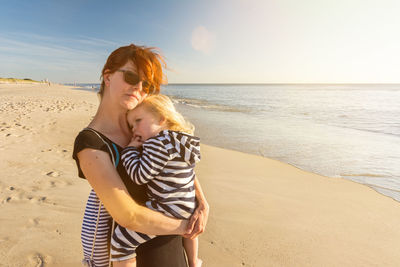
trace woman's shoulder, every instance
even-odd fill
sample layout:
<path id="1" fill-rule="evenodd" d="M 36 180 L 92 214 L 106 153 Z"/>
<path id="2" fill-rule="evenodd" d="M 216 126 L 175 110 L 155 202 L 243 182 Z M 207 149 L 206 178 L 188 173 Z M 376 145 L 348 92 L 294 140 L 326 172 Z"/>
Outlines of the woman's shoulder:
<path id="1" fill-rule="evenodd" d="M 80 167 L 79 157 L 77 156 L 79 152 L 85 149 L 91 149 L 103 151 L 109 154 L 110 152 L 109 146 L 112 145 L 112 142 L 99 132 L 93 129 L 89 128 L 85 128 L 79 132 L 75 139 L 72 157 L 76 162 L 78 169 L 78 173 L 79 177 L 84 178 L 85 177 Z"/>
<path id="2" fill-rule="evenodd" d="M 73 158 L 76 159 L 77 154 L 84 149 L 89 148 L 97 150 L 101 150 L 107 152 L 108 152 L 108 148 L 107 145 L 110 141 L 104 136 L 99 132 L 93 129 L 89 128 L 85 128 L 79 132 L 75 139 L 74 143 Z"/>

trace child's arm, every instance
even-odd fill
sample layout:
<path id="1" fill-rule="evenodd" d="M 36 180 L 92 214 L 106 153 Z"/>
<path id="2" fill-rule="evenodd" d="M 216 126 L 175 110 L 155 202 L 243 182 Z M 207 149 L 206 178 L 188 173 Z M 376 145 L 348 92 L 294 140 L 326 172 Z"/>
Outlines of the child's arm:
<path id="1" fill-rule="evenodd" d="M 126 147 L 122 152 L 121 159 L 126 170 L 131 179 L 136 183 L 140 185 L 145 184 L 152 180 L 160 173 L 167 163 L 169 159 L 168 152 L 163 144 L 160 140 L 156 139 L 151 139 L 143 144 L 141 153 L 138 148 L 131 146 Z"/>

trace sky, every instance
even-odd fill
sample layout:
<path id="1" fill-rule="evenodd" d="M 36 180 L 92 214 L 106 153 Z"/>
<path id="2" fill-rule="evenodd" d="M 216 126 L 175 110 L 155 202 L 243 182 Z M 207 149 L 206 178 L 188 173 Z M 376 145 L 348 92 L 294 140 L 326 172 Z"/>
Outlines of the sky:
<path id="1" fill-rule="evenodd" d="M 30 78 L 37 80 L 47 79 L 61 83 L 99 83 L 101 70 L 109 54 L 117 48 L 131 43 L 159 48 L 167 63 L 166 73 L 169 83 L 400 83 L 400 1 L 394 0 L 227 0 L 113 1 L 70 0 L 44 1 L 12 1 L 0 0 L 0 77 Z"/>

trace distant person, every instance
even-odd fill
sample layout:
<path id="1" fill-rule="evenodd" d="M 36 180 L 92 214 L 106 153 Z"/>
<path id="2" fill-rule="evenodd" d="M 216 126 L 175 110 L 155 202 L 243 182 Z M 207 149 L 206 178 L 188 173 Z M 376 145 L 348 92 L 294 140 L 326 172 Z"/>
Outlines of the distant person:
<path id="1" fill-rule="evenodd" d="M 121 160 L 129 176 L 137 184 L 147 184 L 146 192 L 149 199 L 146 203 L 146 207 L 160 212 L 166 215 L 180 219 L 189 219 L 195 209 L 194 168 L 196 163 L 200 161 L 200 139 L 194 136 L 194 126 L 183 118 L 181 114 L 177 112 L 171 100 L 166 95 L 151 95 L 144 100 L 127 114 L 128 125 L 132 130 L 132 139 L 126 148 L 122 151 Z M 117 226 L 113 235 L 111 245 L 112 259 L 114 263 L 113 267 L 132 266 L 136 261 L 136 248 L 140 245 L 154 237 Z M 202 261 L 198 257 L 198 239 L 185 238 L 183 242 L 189 263 L 189 267 L 201 267 Z"/>
<path id="2" fill-rule="evenodd" d="M 111 53 L 102 71 L 102 81 L 99 93 L 101 100 L 96 114 L 88 126 L 79 133 L 75 140 L 73 157 L 76 161 L 80 178 L 86 178 L 93 188 L 89 196 L 84 215 L 81 235 L 84 257 L 84 262 L 90 266 L 109 266 L 109 249 L 111 233 L 114 228 L 112 224 L 113 220 L 119 225 L 128 229 L 150 235 L 160 235 L 139 246 L 136 251 L 137 267 L 150 266 L 164 266 L 187 267 L 181 236 L 194 238 L 204 231 L 208 216 L 209 207 L 196 177 L 194 183 L 197 205 L 189 221 L 170 217 L 146 207 L 145 203 L 149 200 L 146 194 L 146 185 L 136 185 L 127 174 L 120 158 L 123 148 L 130 143 L 132 136 L 126 117 L 127 112 L 142 102 L 147 96 L 159 93 L 163 77 L 162 67 L 163 59 L 154 49 L 131 44 L 117 49 Z"/>

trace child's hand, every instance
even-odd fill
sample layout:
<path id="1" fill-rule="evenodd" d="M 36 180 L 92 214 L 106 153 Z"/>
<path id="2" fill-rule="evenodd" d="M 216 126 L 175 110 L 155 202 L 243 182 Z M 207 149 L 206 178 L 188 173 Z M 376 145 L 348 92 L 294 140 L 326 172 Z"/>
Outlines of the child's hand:
<path id="1" fill-rule="evenodd" d="M 142 141 L 140 136 L 133 136 L 129 144 L 128 145 L 128 146 L 139 147 L 143 144 L 143 141 Z"/>

